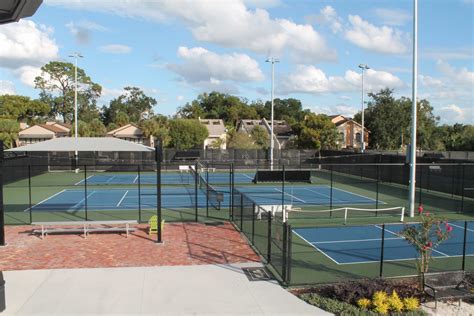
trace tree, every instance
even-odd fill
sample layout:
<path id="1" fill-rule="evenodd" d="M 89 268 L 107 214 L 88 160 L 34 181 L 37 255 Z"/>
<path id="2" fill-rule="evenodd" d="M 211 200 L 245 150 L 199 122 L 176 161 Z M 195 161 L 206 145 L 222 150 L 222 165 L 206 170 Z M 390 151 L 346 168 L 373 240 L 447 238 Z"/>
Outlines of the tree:
<path id="1" fill-rule="evenodd" d="M 180 119 L 170 120 L 170 134 L 171 140 L 170 145 L 175 148 L 180 149 L 188 149 L 193 148 L 202 147 L 204 141 L 208 136 L 208 131 L 205 126 L 201 124 L 196 120 Z"/>
<path id="2" fill-rule="evenodd" d="M 0 140 L 4 141 L 4 146 L 8 148 L 12 148 L 14 146 L 15 142 L 18 138 L 18 134 L 20 130 L 19 124 L 16 120 L 8 119 L 0 119 Z"/>
<path id="3" fill-rule="evenodd" d="M 301 101 L 297 99 L 291 98 L 287 99 L 283 99 L 276 98 L 274 101 L 274 119 L 279 120 L 285 120 L 291 125 L 293 125 L 303 120 L 305 116 L 311 112 L 308 110 L 303 110 Z M 261 114 L 261 116 L 270 119 L 271 111 L 271 101 L 267 101 L 264 106 L 264 110 Z"/>
<path id="4" fill-rule="evenodd" d="M 369 93 L 370 100 L 367 107 L 364 112 L 365 122 L 365 127 L 369 129 L 371 133 L 369 139 L 369 146 L 378 149 L 385 149 L 390 150 L 397 149 L 410 142 L 411 108 L 412 104 L 411 99 L 404 97 L 395 100 L 392 89 L 383 89 L 376 93 Z M 440 149 L 442 144 L 437 138 L 433 136 L 436 131 L 437 122 L 439 118 L 433 115 L 433 108 L 427 100 L 420 100 L 417 105 L 417 144 L 419 148 L 426 149 Z M 354 118 L 357 122 L 361 123 L 361 113 L 357 113 Z"/>
<path id="5" fill-rule="evenodd" d="M 256 126 L 252 129 L 251 133 L 251 137 L 253 141 L 257 146 L 259 148 L 266 149 L 269 147 L 270 143 L 270 138 L 268 133 L 267 130 L 260 126 Z"/>
<path id="6" fill-rule="evenodd" d="M 115 126 L 121 127 L 126 125 L 130 123 L 130 119 L 128 115 L 124 112 L 119 112 L 115 115 L 113 123 L 117 125 Z"/>
<path id="7" fill-rule="evenodd" d="M 78 137 L 92 137 L 92 132 L 88 123 L 78 120 Z M 75 124 L 72 124 L 72 127 L 70 133 L 72 137 L 75 136 Z"/>
<path id="8" fill-rule="evenodd" d="M 244 132 L 240 131 L 241 132 L 235 132 L 231 133 L 229 142 L 228 143 L 228 147 L 234 149 L 257 149 L 258 147 L 250 135 Z"/>
<path id="9" fill-rule="evenodd" d="M 43 120 L 49 113 L 51 109 L 49 105 L 39 100 L 31 100 L 28 96 L 10 95 L 2 95 L 0 98 L 0 116 L 7 118 L 11 118 L 20 122 L 25 122 L 32 125 L 39 121 Z"/>
<path id="10" fill-rule="evenodd" d="M 95 118 L 89 123 L 90 137 L 101 137 L 105 136 L 106 132 L 107 132 L 106 128 L 102 122 L 97 118 Z"/>
<path id="11" fill-rule="evenodd" d="M 64 122 L 72 123 L 74 116 L 74 112 L 75 68 L 73 64 L 64 62 L 53 61 L 41 67 L 42 75 L 35 78 L 35 88 L 40 89 L 40 100 L 51 106 L 51 115 L 54 117 L 58 115 L 62 117 Z M 78 113 L 93 110 L 96 106 L 96 100 L 100 97 L 102 89 L 100 85 L 92 82 L 91 78 L 87 76 L 84 70 L 78 67 L 77 70 L 78 94 Z"/>
<path id="12" fill-rule="evenodd" d="M 162 143 L 163 147 L 167 147 L 171 140 L 169 130 L 169 124 L 167 118 L 164 116 L 158 115 L 160 116 L 155 116 L 147 120 L 140 121 L 140 127 L 144 134 L 147 138 L 151 136 L 155 138 L 155 139 L 159 139 Z"/>
<path id="13" fill-rule="evenodd" d="M 124 93 L 111 101 L 108 107 L 102 107 L 102 121 L 107 125 L 112 122 L 116 122 L 116 116 L 122 112 L 128 115 L 130 123 L 138 123 L 142 118 L 143 113 L 148 113 L 149 116 L 153 114 L 153 107 L 158 103 L 155 99 L 146 95 L 139 87 L 124 87 Z"/>
<path id="14" fill-rule="evenodd" d="M 298 139 L 297 141 L 300 148 L 317 149 L 326 149 L 335 148 L 338 140 L 338 135 L 336 127 L 329 117 L 323 114 L 311 114 L 306 115 L 305 119 L 294 129 L 298 132 Z"/>
<path id="15" fill-rule="evenodd" d="M 443 125 L 437 128 L 437 130 L 435 133 L 437 138 L 440 139 L 444 146 L 443 150 L 458 151 L 474 151 L 474 126 L 472 125 L 455 124 L 451 126 L 449 125 Z"/>
<path id="16" fill-rule="evenodd" d="M 186 105 L 182 107 L 178 108 L 177 115 L 178 118 L 196 119 L 205 117 L 204 109 L 201 106 L 197 100 L 194 100 L 190 103 L 186 103 Z"/>

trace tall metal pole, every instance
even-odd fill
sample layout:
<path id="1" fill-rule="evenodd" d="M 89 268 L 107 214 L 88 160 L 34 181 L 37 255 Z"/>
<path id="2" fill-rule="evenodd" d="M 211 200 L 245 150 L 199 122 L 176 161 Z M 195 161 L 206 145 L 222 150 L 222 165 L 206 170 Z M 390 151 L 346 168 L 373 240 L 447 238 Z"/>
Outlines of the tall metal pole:
<path id="1" fill-rule="evenodd" d="M 274 64 L 278 62 L 279 62 L 279 60 L 272 57 L 268 59 L 267 58 L 266 62 L 270 62 L 272 65 L 272 70 L 271 91 L 271 117 L 270 136 L 270 169 L 273 170 L 274 150 Z"/>
<path id="2" fill-rule="evenodd" d="M 365 64 L 361 64 L 357 67 L 361 68 L 361 82 L 362 80 L 361 89 L 361 105 L 362 109 L 361 118 L 361 127 L 362 125 L 361 134 L 361 142 L 360 147 L 362 154 L 365 150 L 365 139 L 364 132 L 365 127 L 364 110 L 364 70 L 369 69 L 371 69 Z"/>
<path id="3" fill-rule="evenodd" d="M 75 85 L 74 106 L 74 117 L 75 135 L 75 139 L 76 145 L 77 147 L 78 130 L 78 119 L 77 98 L 77 87 L 78 89 L 77 82 L 77 61 L 79 57 L 83 57 L 80 53 L 76 52 L 71 55 L 68 56 L 74 58 L 75 58 Z M 79 170 L 78 167 L 78 152 L 76 147 L 74 158 L 76 163 L 76 167 L 75 171 L 77 174 Z"/>
<path id="4" fill-rule="evenodd" d="M 414 218 L 415 212 L 415 201 L 416 179 L 416 157 L 417 139 L 416 135 L 417 129 L 417 36 L 417 30 L 418 32 L 417 24 L 418 0 L 413 0 L 413 51 L 412 90 L 412 112 L 411 133 L 410 156 L 410 169 L 409 192 L 409 216 Z"/>

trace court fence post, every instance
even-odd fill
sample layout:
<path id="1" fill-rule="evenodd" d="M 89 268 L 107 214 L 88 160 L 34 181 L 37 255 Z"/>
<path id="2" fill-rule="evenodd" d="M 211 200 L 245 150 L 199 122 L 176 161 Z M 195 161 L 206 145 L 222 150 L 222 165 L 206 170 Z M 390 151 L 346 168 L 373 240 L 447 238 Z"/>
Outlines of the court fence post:
<path id="1" fill-rule="evenodd" d="M 382 278 L 383 276 L 384 255 L 384 251 L 385 233 L 385 224 L 386 223 L 382 224 L 382 229 L 381 246 L 380 263 L 380 268 L 379 277 Z"/>
<path id="2" fill-rule="evenodd" d="M 209 164 L 210 163 L 206 162 L 206 183 L 207 181 L 206 190 L 206 217 L 209 217 Z"/>
<path id="3" fill-rule="evenodd" d="M 5 233 L 4 210 L 3 189 L 3 176 L 4 172 L 3 168 L 4 164 L 4 145 L 2 140 L 0 140 L 0 246 L 5 246 Z"/>
<path id="4" fill-rule="evenodd" d="M 333 204 L 333 165 L 330 165 L 330 210 L 332 210 Z M 332 212 L 330 212 L 330 217 L 332 217 Z"/>
<path id="5" fill-rule="evenodd" d="M 270 263 L 271 261 L 271 248 L 272 230 L 272 212 L 270 211 L 267 212 L 268 216 L 268 228 L 267 249 L 268 253 L 267 254 L 267 262 Z"/>
<path id="6" fill-rule="evenodd" d="M 379 204 L 379 190 L 380 172 L 380 166 L 381 165 L 377 164 L 376 169 L 376 210 L 378 210 Z M 376 216 L 378 216 L 378 212 L 376 212 Z"/>
<path id="7" fill-rule="evenodd" d="M 240 204 L 241 208 L 240 219 L 240 229 L 243 233 L 243 225 L 244 209 L 244 204 L 243 199 L 244 197 L 242 193 L 240 196 Z"/>
<path id="8" fill-rule="evenodd" d="M 282 266 L 282 279 L 284 283 L 286 283 L 287 275 L 287 249 L 288 245 L 287 241 L 288 231 L 288 227 L 287 222 L 284 222 L 282 223 L 283 227 L 283 241 Z"/>
<path id="9" fill-rule="evenodd" d="M 32 216 L 32 192 L 31 175 L 31 164 L 29 164 L 28 167 L 28 182 L 29 200 L 29 219 L 30 225 L 33 221 Z"/>
<path id="10" fill-rule="evenodd" d="M 88 221 L 88 204 L 87 181 L 87 167 L 88 166 L 84 165 L 84 182 L 85 200 L 85 220 Z"/>
<path id="11" fill-rule="evenodd" d="M 198 185 L 200 174 L 199 176 L 198 169 L 198 165 L 199 164 L 195 163 L 194 168 L 195 168 L 194 172 L 196 173 L 195 180 L 195 193 L 194 191 L 195 197 L 195 222 L 198 222 L 198 205 L 199 207 L 198 198 L 198 189 L 199 183 Z"/>
<path id="12" fill-rule="evenodd" d="M 290 285 L 291 283 L 291 277 L 292 257 L 292 226 L 290 225 L 288 225 L 287 242 L 287 259 L 286 267 L 287 271 L 286 274 L 286 281 L 287 285 Z"/>
<path id="13" fill-rule="evenodd" d="M 254 202 L 252 206 L 253 207 L 252 214 L 252 244 L 255 244 L 254 240 L 255 232 L 255 221 L 256 211 L 255 213 L 257 205 Z"/>
<path id="14" fill-rule="evenodd" d="M 283 163 L 282 170 L 282 213 L 284 216 L 285 210 L 284 212 L 285 198 L 285 166 Z"/>
<path id="15" fill-rule="evenodd" d="M 157 189 L 156 187 L 157 193 L 157 215 L 156 213 L 157 219 L 157 238 L 156 243 L 161 244 L 162 242 L 162 205 L 161 201 L 162 195 L 162 187 L 161 170 L 163 157 L 162 148 L 162 144 L 160 140 L 160 144 L 155 146 L 155 156 L 157 172 L 156 176 L 157 178 Z"/>
<path id="16" fill-rule="evenodd" d="M 463 249 L 462 266 L 462 270 L 465 271 L 466 252 L 467 242 L 467 237 L 468 225 L 468 221 L 466 220 L 464 224 L 464 228 L 463 245 Z"/>
<path id="17" fill-rule="evenodd" d="M 464 180 L 465 176 L 465 165 L 460 166 L 462 167 L 461 184 L 461 213 L 465 212 L 464 211 L 464 209 L 465 187 L 464 189 L 465 184 Z"/>
<path id="18" fill-rule="evenodd" d="M 138 184 L 137 182 L 138 188 L 138 222 L 140 223 L 142 222 L 141 215 L 141 169 L 140 164 L 138 164 L 137 169 L 137 176 Z"/>
<path id="19" fill-rule="evenodd" d="M 232 198 L 233 194 L 232 187 L 232 170 L 230 165 L 228 166 L 229 174 L 229 193 L 230 195 L 228 204 L 229 208 L 228 210 L 229 214 L 228 213 L 229 219 L 230 220 L 232 220 Z"/>
<path id="20" fill-rule="evenodd" d="M 419 167 L 419 179 L 417 183 L 419 183 L 418 188 L 419 186 L 419 205 L 422 205 L 422 190 L 423 172 L 423 165 L 420 164 Z M 415 188 L 416 190 L 416 187 Z"/>
<path id="21" fill-rule="evenodd" d="M 230 167 L 231 179 L 231 188 L 230 192 L 231 196 L 230 201 L 231 206 L 230 217 L 231 221 L 234 221 L 234 207 L 235 203 L 234 196 L 234 184 L 235 186 L 234 180 L 235 182 L 234 175 L 235 170 L 234 167 L 234 163 L 231 163 Z"/>

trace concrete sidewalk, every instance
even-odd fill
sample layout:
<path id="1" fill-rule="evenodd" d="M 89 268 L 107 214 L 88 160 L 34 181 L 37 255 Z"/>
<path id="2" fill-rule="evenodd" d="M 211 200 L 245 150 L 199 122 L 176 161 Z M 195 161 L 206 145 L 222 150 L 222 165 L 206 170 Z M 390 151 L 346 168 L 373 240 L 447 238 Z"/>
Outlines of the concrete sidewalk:
<path id="1" fill-rule="evenodd" d="M 300 300 L 273 281 L 249 281 L 240 268 L 246 266 L 260 266 L 257 262 L 227 265 L 160 266 L 162 267 L 75 269 L 11 271 L 4 272 L 6 283 L 6 311 L 1 315 L 169 315 L 322 315 L 331 315 Z"/>

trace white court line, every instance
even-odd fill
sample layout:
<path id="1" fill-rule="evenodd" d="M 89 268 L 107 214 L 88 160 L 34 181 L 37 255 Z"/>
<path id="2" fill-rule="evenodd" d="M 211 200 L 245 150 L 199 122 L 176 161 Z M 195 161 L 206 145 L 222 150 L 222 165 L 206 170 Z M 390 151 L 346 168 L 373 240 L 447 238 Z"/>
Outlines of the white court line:
<path id="1" fill-rule="evenodd" d="M 432 248 L 431 247 L 432 251 L 433 251 L 438 253 L 447 257 L 451 257 L 450 256 L 442 252 Z M 394 235 L 402 237 L 404 239 L 405 239 L 404 237 L 390 230 L 385 228 L 385 232 L 386 231 Z M 380 229 L 381 229 L 383 228 L 377 225 L 373 225 L 376 227 Z"/>
<path id="2" fill-rule="evenodd" d="M 62 189 L 64 190 L 58 192 L 51 196 L 45 199 L 44 199 L 36 204 L 31 207 L 33 208 L 49 200 L 50 199 L 51 199 L 56 196 L 66 191 L 66 189 Z M 26 212 L 30 210 L 30 208 L 28 208 L 23 211 Z"/>
<path id="3" fill-rule="evenodd" d="M 252 180 L 255 179 L 250 176 L 246 174 L 241 174 L 244 176 Z"/>
<path id="4" fill-rule="evenodd" d="M 378 201 L 377 200 L 360 194 L 354 193 L 350 191 L 345 190 L 333 187 L 333 189 L 341 191 L 355 195 L 372 201 L 376 202 Z M 380 200 L 378 200 L 379 203 L 382 204 L 387 204 L 387 203 Z"/>
<path id="5" fill-rule="evenodd" d="M 116 206 L 117 207 L 119 207 L 122 202 L 125 198 L 129 191 L 127 190 L 122 197 Z"/>
<path id="6" fill-rule="evenodd" d="M 332 241 L 314 242 L 312 243 L 317 244 L 324 244 L 341 243 L 347 243 L 356 242 L 375 241 L 380 241 L 383 239 L 379 238 L 374 238 L 376 239 L 368 239 L 350 240 Z M 395 240 L 404 239 L 400 237 L 396 238 L 392 237 L 393 238 L 386 238 L 383 240 Z"/>
<path id="7" fill-rule="evenodd" d="M 116 176 L 111 176 L 110 179 L 107 180 L 106 183 L 110 183 Z"/>
<path id="8" fill-rule="evenodd" d="M 325 256 L 332 261 L 338 265 L 340 265 L 340 263 L 338 262 L 323 251 L 322 251 L 317 247 L 313 244 L 304 238 L 293 230 L 293 233 L 297 235 L 299 237 L 304 241 L 310 245 Z"/>
<path id="9" fill-rule="evenodd" d="M 74 184 L 75 186 L 80 184 L 80 183 L 84 182 L 84 179 L 81 180 Z M 91 175 L 87 177 L 86 180 L 88 180 L 93 177 L 95 176 L 93 175 Z"/>
<path id="10" fill-rule="evenodd" d="M 329 199 L 331 199 L 331 196 L 320 192 L 318 192 L 308 188 L 303 188 L 306 190 L 310 191 L 310 192 L 318 194 L 325 197 Z M 340 202 L 346 202 L 337 198 L 333 197 L 333 200 L 336 200 Z"/>
<path id="11" fill-rule="evenodd" d="M 464 227 L 460 226 L 455 224 L 449 223 L 450 226 L 453 226 L 461 229 L 464 230 Z M 472 230 L 468 228 L 467 231 L 472 232 L 474 232 L 474 230 Z"/>
<path id="12" fill-rule="evenodd" d="M 289 196 L 303 203 L 307 203 L 304 200 L 300 199 L 297 197 L 293 195 L 276 188 L 273 188 L 280 193 L 284 193 L 284 194 Z"/>
<path id="13" fill-rule="evenodd" d="M 136 183 L 138 179 L 138 174 L 133 181 L 133 183 Z M 127 190 L 127 192 L 128 192 L 128 191 Z"/>
<path id="14" fill-rule="evenodd" d="M 86 198 L 84 198 L 77 203 L 73 206 L 69 208 L 70 209 L 66 211 L 69 212 L 75 212 L 75 209 L 81 205 L 79 204 L 82 204 L 86 199 L 87 197 L 87 199 L 91 196 L 97 192 L 95 191 L 93 191 L 89 194 L 88 194 Z"/>

